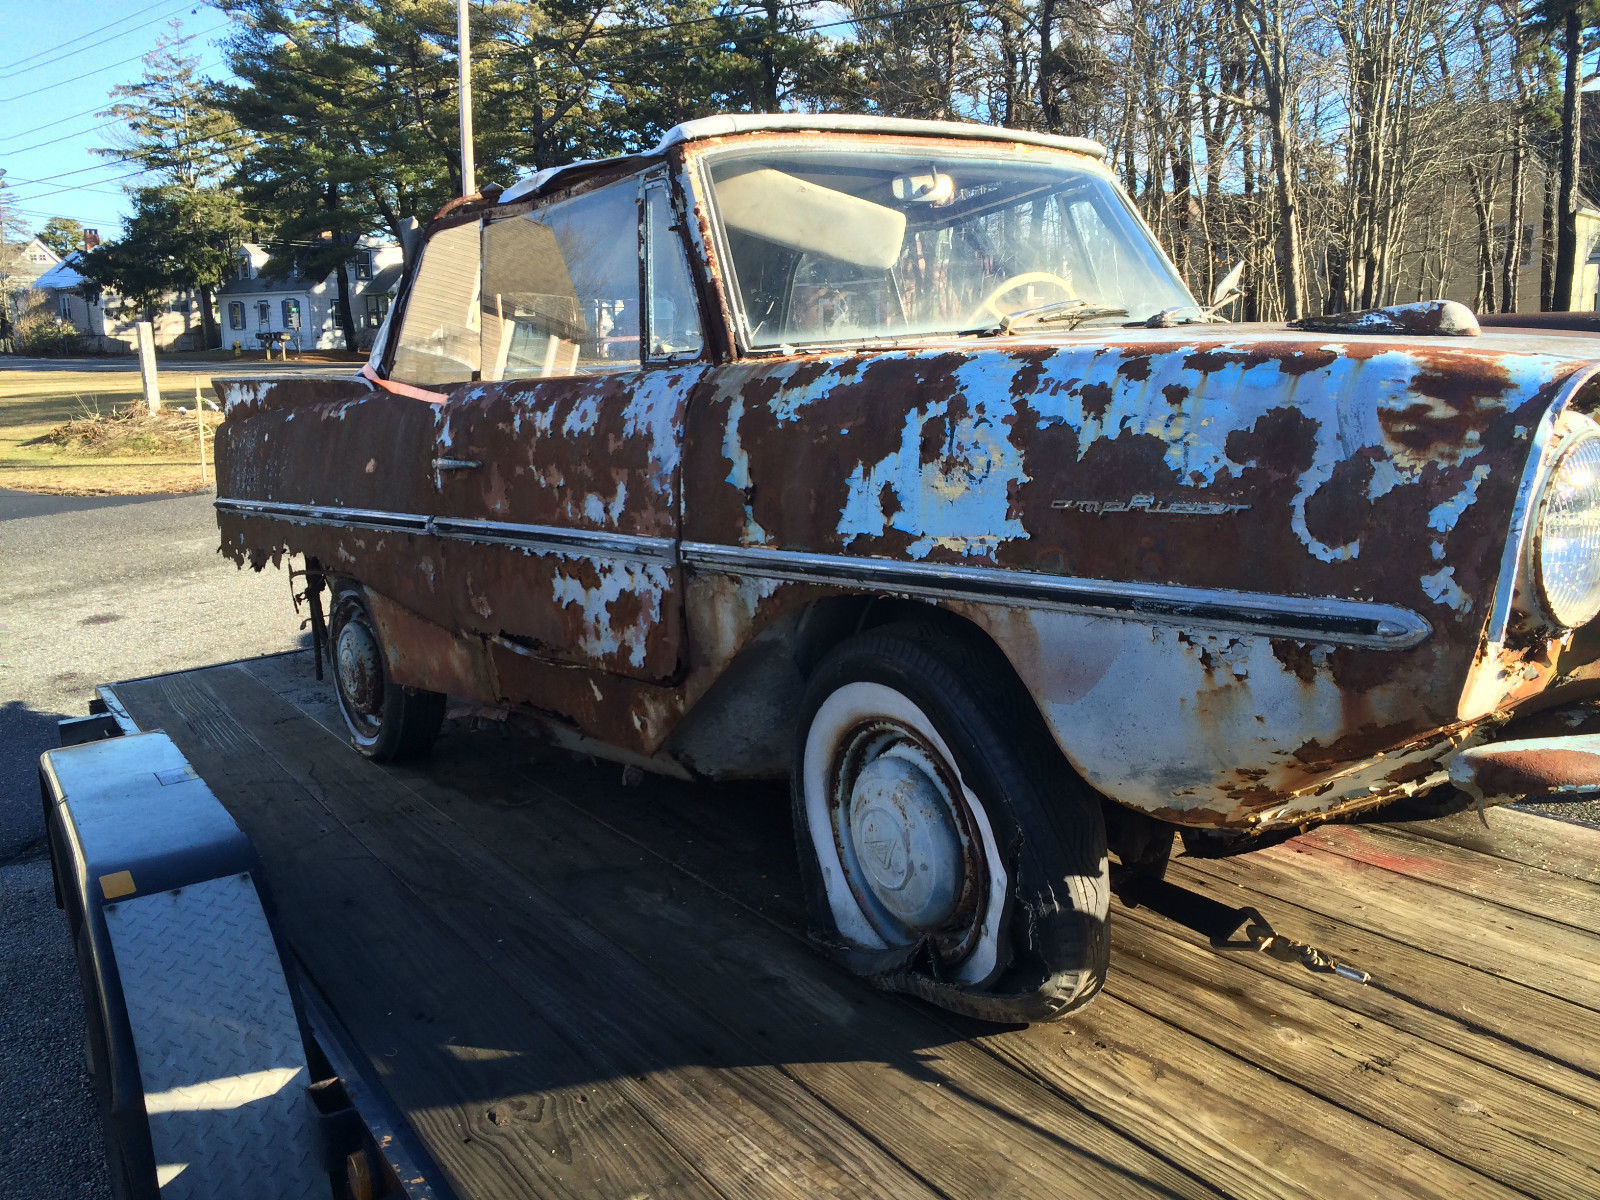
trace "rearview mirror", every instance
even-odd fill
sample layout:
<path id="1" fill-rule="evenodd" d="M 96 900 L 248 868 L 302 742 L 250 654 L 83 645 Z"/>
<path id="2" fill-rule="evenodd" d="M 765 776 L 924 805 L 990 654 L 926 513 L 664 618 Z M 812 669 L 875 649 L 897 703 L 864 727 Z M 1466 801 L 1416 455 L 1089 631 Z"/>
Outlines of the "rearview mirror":
<path id="1" fill-rule="evenodd" d="M 948 175 L 934 171 L 930 173 L 895 177 L 892 182 L 893 195 L 896 200 L 930 204 L 936 206 L 948 203 L 954 198 L 955 188 L 953 179 Z"/>

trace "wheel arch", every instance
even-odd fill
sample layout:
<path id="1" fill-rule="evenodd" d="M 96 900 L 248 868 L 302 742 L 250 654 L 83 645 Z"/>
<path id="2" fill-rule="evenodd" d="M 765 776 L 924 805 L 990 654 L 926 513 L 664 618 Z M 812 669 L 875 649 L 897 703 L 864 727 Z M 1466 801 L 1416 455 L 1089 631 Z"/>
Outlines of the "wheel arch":
<path id="1" fill-rule="evenodd" d="M 813 599 L 784 610 L 748 638 L 725 668 L 685 714 L 666 745 L 666 751 L 697 774 L 710 778 L 741 778 L 779 775 L 788 772 L 794 734 L 793 717 L 808 678 L 826 655 L 845 640 L 867 630 L 891 624 L 922 624 L 981 648 L 994 663 L 1048 733 L 1045 718 L 1001 646 L 987 630 L 964 615 L 935 603 L 877 594 L 841 594 Z"/>

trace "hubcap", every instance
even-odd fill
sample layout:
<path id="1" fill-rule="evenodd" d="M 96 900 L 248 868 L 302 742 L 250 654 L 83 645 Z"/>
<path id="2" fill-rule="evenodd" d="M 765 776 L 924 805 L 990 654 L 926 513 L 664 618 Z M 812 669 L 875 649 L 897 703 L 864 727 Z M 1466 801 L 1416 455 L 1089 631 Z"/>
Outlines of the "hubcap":
<path id="1" fill-rule="evenodd" d="M 370 630 L 358 621 L 350 621 L 340 629 L 336 647 L 336 667 L 341 692 L 349 706 L 358 714 L 369 719 L 376 717 L 380 711 L 383 691 L 383 674 L 377 643 Z"/>
<path id="2" fill-rule="evenodd" d="M 830 803 L 834 839 L 845 881 L 868 924 L 890 945 L 909 945 L 930 938 L 950 961 L 958 961 L 969 951 L 978 926 L 974 919 L 988 884 L 957 773 L 920 736 L 896 722 L 880 720 L 861 725 L 845 737 L 835 764 Z"/>
<path id="3" fill-rule="evenodd" d="M 916 931 L 931 931 L 948 920 L 957 906 L 963 878 L 961 843 L 945 791 L 909 747 L 897 746 L 867 763 L 856 776 L 849 798 L 849 830 L 864 881 L 878 902 L 900 923 Z"/>

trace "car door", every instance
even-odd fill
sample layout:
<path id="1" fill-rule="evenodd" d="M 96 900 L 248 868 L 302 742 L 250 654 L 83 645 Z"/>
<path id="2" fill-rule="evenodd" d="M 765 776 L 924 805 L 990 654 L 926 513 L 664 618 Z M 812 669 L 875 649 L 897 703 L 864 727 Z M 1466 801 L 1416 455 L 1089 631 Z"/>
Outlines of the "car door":
<path id="1" fill-rule="evenodd" d="M 441 410 L 433 464 L 436 489 L 434 528 L 441 545 L 443 580 L 460 627 L 487 638 L 496 649 L 662 682 L 677 673 L 683 648 L 682 586 L 677 557 L 680 512 L 679 465 L 686 399 L 704 370 L 693 351 L 660 337 L 641 354 L 642 268 L 640 217 L 662 193 L 659 179 L 634 176 L 483 222 L 478 384 L 453 391 Z M 665 297 L 656 304 L 658 321 L 669 305 Z"/>

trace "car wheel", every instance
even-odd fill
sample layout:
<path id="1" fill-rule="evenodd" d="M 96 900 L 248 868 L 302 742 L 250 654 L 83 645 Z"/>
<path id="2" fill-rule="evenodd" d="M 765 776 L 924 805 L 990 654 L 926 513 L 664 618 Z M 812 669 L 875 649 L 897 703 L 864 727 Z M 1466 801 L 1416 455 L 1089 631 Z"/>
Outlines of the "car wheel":
<path id="1" fill-rule="evenodd" d="M 440 693 L 400 686 L 389 680 L 384 649 L 359 587 L 347 584 L 336 587 L 329 622 L 329 641 L 332 671 L 339 708 L 355 749 L 378 762 L 425 756 L 430 750 L 443 719 L 447 697 Z"/>
<path id="2" fill-rule="evenodd" d="M 857 635 L 831 651 L 814 670 L 804 694 L 792 780 L 793 809 L 812 934 L 854 970 L 887 989 L 912 993 L 959 1013 L 997 1021 L 1033 1021 L 1058 1016 L 1089 1001 L 1103 983 L 1108 961 L 1108 884 L 1106 838 L 1100 806 L 1060 757 L 1036 709 L 994 648 L 923 625 L 894 625 Z"/>

